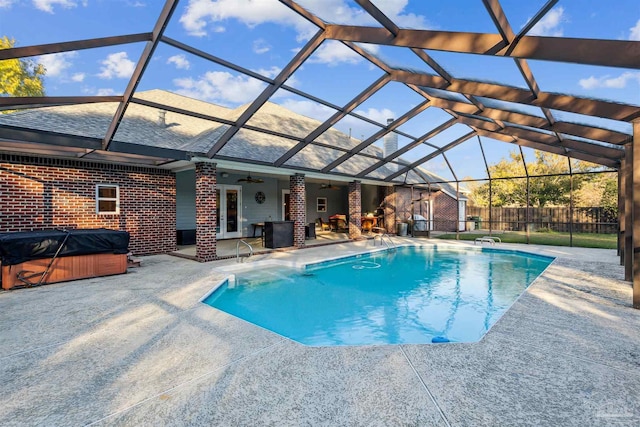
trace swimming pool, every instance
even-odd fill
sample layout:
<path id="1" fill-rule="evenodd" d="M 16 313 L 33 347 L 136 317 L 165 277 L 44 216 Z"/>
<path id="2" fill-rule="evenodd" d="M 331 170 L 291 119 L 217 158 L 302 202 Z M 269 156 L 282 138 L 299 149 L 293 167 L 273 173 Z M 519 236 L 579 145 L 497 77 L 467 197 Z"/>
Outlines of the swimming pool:
<path id="1" fill-rule="evenodd" d="M 429 246 L 425 247 L 406 247 L 308 265 L 303 269 L 276 267 L 240 274 L 215 291 L 203 301 L 209 305 L 306 345 L 316 346 L 391 344 L 446 342 L 471 342 L 479 340 L 527 287 L 551 262 L 554 258 L 503 250 Z"/>

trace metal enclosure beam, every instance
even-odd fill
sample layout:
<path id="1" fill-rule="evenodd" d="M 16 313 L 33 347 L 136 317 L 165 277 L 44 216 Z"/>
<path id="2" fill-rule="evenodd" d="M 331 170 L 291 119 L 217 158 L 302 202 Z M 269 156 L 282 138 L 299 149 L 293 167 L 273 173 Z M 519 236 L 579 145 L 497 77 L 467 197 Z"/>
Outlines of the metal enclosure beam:
<path id="1" fill-rule="evenodd" d="M 632 188 L 633 201 L 632 206 L 632 235 L 633 241 L 632 245 L 633 261 L 633 307 L 640 310 L 640 120 L 636 120 L 633 124 L 634 137 L 633 140 L 633 156 L 632 177 L 633 181 Z"/>
<path id="2" fill-rule="evenodd" d="M 427 30 L 399 29 L 396 35 L 391 34 L 386 28 L 342 25 L 326 25 L 327 39 L 402 47 L 416 48 L 493 56 L 503 56 L 517 58 L 540 60 L 636 69 L 640 68 L 640 44 L 633 41 L 620 40 L 581 39 L 534 36 L 522 36 L 516 45 L 509 49 L 500 34 L 496 34 Z"/>
<path id="3" fill-rule="evenodd" d="M 122 102 L 123 96 L 44 96 L 42 97 L 0 97 L 0 110 L 10 109 L 37 108 L 45 106 L 53 106 L 72 105 L 92 103 L 115 102 Z"/>
<path id="4" fill-rule="evenodd" d="M 358 95 L 340 110 L 334 114 L 322 124 L 308 135 L 303 141 L 299 143 L 279 158 L 274 164 L 276 166 L 280 166 L 300 151 L 343 118 L 380 89 L 387 83 L 389 82 L 389 75 L 384 75 Z"/>
<path id="5" fill-rule="evenodd" d="M 549 0 L 525 25 L 517 35 L 514 41 L 514 45 L 536 25 L 546 14 L 559 0 Z"/>
<path id="6" fill-rule="evenodd" d="M 156 23 L 152 32 L 152 36 L 150 41 L 148 41 L 138 61 L 123 95 L 123 100 L 119 105 L 106 133 L 102 144 L 105 151 L 108 149 L 123 118 L 131 98 L 135 91 L 163 33 L 177 5 L 178 0 L 166 0 L 165 4 Z"/>
<path id="7" fill-rule="evenodd" d="M 492 83 L 460 79 L 453 79 L 449 82 L 441 77 L 427 74 L 393 69 L 391 75 L 393 80 L 414 85 L 446 90 L 463 94 L 480 96 L 498 100 L 554 109 L 597 117 L 609 118 L 613 120 L 630 121 L 640 116 L 640 108 L 636 106 L 573 96 L 542 92 L 538 93 L 537 97 L 533 96 L 529 90 Z"/>
<path id="8" fill-rule="evenodd" d="M 427 100 L 416 106 L 384 128 L 378 131 L 345 154 L 340 157 L 322 169 L 323 172 L 327 172 L 338 166 L 364 149 L 385 135 L 391 132 L 430 106 L 430 101 Z"/>
<path id="9" fill-rule="evenodd" d="M 152 39 L 152 33 L 141 33 L 135 34 L 90 39 L 56 43 L 4 49 L 0 50 L 0 60 L 29 57 L 56 53 L 103 47 L 149 41 Z"/>
<path id="10" fill-rule="evenodd" d="M 454 118 L 440 125 L 436 128 L 430 131 L 413 142 L 408 144 L 374 164 L 358 174 L 357 177 L 363 177 L 380 167 L 421 144 L 425 144 L 439 150 L 439 147 L 428 143 L 426 141 L 459 122 Z"/>
<path id="11" fill-rule="evenodd" d="M 263 91 L 240 116 L 234 125 L 230 128 L 220 137 L 209 151 L 207 155 L 211 158 L 217 154 L 226 144 L 251 118 L 285 82 L 320 45 L 325 39 L 324 35 L 322 30 L 319 30 L 283 69 L 274 80 L 273 84 L 266 87 Z"/>
<path id="12" fill-rule="evenodd" d="M 500 34 L 504 42 L 508 45 L 515 38 L 515 34 L 514 34 L 506 16 L 500 4 L 499 0 L 483 0 L 483 3 Z"/>
<path id="13" fill-rule="evenodd" d="M 391 181 L 395 178 L 424 163 L 451 149 L 476 135 L 477 131 L 473 131 L 467 134 L 466 134 L 436 151 L 412 163 L 390 175 L 385 178 L 387 182 Z"/>
<path id="14" fill-rule="evenodd" d="M 379 8 L 372 4 L 370 0 L 355 0 L 363 9 L 384 27 L 393 35 L 397 35 L 400 29 L 397 25 L 386 16 Z"/>
<path id="15" fill-rule="evenodd" d="M 626 185 L 625 176 L 626 166 L 626 160 L 622 159 L 620 168 L 617 173 L 618 177 L 618 254 L 620 258 L 620 265 L 624 265 L 624 245 L 625 223 L 625 199 L 624 197 Z"/>
<path id="16" fill-rule="evenodd" d="M 625 258 L 624 265 L 625 269 L 625 281 L 633 281 L 633 265 L 634 261 L 633 246 L 634 219 L 633 202 L 633 190 L 634 184 L 633 179 L 634 157 L 634 144 L 630 144 L 626 148 L 625 165 L 626 167 L 624 172 L 626 176 L 625 181 L 626 184 L 624 189 L 625 195 L 625 246 L 624 250 Z"/>
<path id="17" fill-rule="evenodd" d="M 555 120 L 551 125 L 548 120 L 544 118 L 523 113 L 486 107 L 486 105 L 480 112 L 475 105 L 434 97 L 428 94 L 428 99 L 432 100 L 432 105 L 447 110 L 451 110 L 457 114 L 465 114 L 479 118 L 483 117 L 519 125 L 562 133 L 612 144 L 623 144 L 631 140 L 632 135 L 607 129 L 581 124 L 559 121 Z"/>

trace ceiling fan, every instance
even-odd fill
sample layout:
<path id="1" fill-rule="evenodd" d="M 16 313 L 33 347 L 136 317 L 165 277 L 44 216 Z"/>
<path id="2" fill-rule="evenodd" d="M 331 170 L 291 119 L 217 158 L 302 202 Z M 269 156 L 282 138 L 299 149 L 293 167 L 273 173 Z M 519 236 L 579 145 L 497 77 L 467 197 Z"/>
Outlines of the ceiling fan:
<path id="1" fill-rule="evenodd" d="M 250 174 L 245 178 L 241 178 L 236 181 L 239 182 L 245 182 L 250 184 L 253 183 L 262 183 L 264 182 L 263 179 L 257 178 L 253 178 Z"/>
<path id="2" fill-rule="evenodd" d="M 330 183 L 328 184 L 324 183 L 320 185 L 320 189 L 323 190 L 325 189 L 330 190 L 340 190 L 340 187 L 333 185 Z"/>

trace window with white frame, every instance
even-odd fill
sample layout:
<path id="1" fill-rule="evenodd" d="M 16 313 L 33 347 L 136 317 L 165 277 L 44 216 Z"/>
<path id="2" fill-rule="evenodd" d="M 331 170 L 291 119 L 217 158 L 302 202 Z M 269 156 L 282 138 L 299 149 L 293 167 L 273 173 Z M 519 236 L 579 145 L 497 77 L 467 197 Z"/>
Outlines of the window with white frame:
<path id="1" fill-rule="evenodd" d="M 327 210 L 327 198 L 325 197 L 318 197 L 317 200 L 317 212 L 326 212 Z"/>
<path id="2" fill-rule="evenodd" d="M 119 185 L 103 184 L 98 184 L 96 187 L 96 213 L 101 214 L 119 214 Z"/>

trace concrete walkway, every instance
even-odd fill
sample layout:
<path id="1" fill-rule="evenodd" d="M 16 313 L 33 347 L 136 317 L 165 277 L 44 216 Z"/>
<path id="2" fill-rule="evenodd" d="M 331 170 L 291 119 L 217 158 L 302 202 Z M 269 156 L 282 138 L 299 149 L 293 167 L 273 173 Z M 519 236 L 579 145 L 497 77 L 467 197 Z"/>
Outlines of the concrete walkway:
<path id="1" fill-rule="evenodd" d="M 559 257 L 479 343 L 312 348 L 303 346 L 200 303 L 199 299 L 238 265 L 229 260 L 203 264 L 170 256 L 143 257 L 142 268 L 130 269 L 128 274 L 0 293 L 0 379 L 3 401 L 0 407 L 0 426 L 124 425 L 131 426 L 191 425 L 214 426 L 485 426 L 567 426 L 640 425 L 640 311 L 631 308 L 631 286 L 622 280 L 623 271 L 613 250 L 504 245 L 498 247 L 515 248 Z M 360 241 L 287 252 L 274 252 L 256 257 L 243 265 L 258 269 L 261 261 L 303 262 L 372 249 L 372 241 Z M 408 242 L 429 243 L 433 240 L 404 239 Z M 440 245 L 469 243 L 436 241 Z"/>

